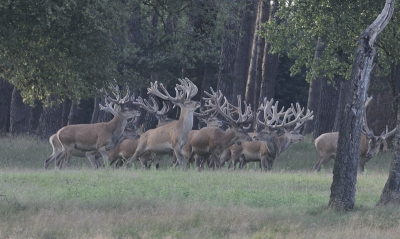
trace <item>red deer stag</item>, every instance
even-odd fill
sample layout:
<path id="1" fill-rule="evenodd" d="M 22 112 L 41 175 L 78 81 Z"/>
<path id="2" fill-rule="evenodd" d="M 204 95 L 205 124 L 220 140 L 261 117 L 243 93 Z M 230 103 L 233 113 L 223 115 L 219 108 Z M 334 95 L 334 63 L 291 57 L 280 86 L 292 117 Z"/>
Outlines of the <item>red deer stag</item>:
<path id="1" fill-rule="evenodd" d="M 367 162 L 378 153 L 380 148 L 381 144 L 385 142 L 387 138 L 394 134 L 397 128 L 396 128 L 389 132 L 387 125 L 385 131 L 379 136 L 375 136 L 372 130 L 371 131 L 367 125 L 366 110 L 364 110 L 362 132 L 360 144 L 359 154 L 358 171 L 363 172 L 365 167 L 365 163 Z M 331 156 L 335 157 L 337 150 L 337 145 L 339 134 L 338 132 L 332 132 L 323 134 L 316 138 L 314 142 L 319 158 L 317 163 L 312 167 L 316 171 L 320 171 L 321 166 L 330 160 Z M 367 107 L 371 101 L 373 97 L 368 97 L 364 106 Z"/>
<path id="2" fill-rule="evenodd" d="M 181 110 L 179 119 L 154 129 L 151 129 L 147 131 L 140 137 L 137 148 L 133 156 L 128 161 L 126 166 L 130 167 L 132 161 L 137 160 L 141 156 L 147 152 L 153 153 L 159 156 L 169 153 L 173 151 L 177 157 L 177 161 L 183 169 L 183 164 L 182 147 L 186 142 L 188 138 L 188 135 L 193 126 L 193 112 L 200 107 L 200 102 L 190 100 L 197 94 L 198 89 L 189 79 L 185 78 L 186 79 L 179 79 L 181 84 L 175 87 L 176 97 L 174 98 L 170 95 L 165 87 L 160 83 L 160 87 L 164 93 L 161 93 L 158 89 L 158 82 L 152 83 L 150 88 L 148 88 L 148 93 L 156 95 L 162 99 L 171 101 L 174 105 L 179 106 Z M 145 166 L 145 162 L 141 161 L 143 166 Z"/>
<path id="3" fill-rule="evenodd" d="M 220 91 L 215 93 L 211 87 L 211 93 L 205 92 L 210 98 L 203 98 L 207 101 L 205 107 L 210 108 L 205 111 L 207 113 L 212 112 L 216 112 L 222 115 L 228 122 L 229 128 L 225 131 L 217 127 L 205 127 L 199 130 L 191 131 L 188 143 L 183 148 L 184 155 L 188 160 L 188 165 L 195 159 L 197 168 L 200 169 L 200 157 L 210 157 L 211 163 L 216 162 L 220 168 L 220 156 L 222 152 L 236 142 L 242 140 L 250 141 L 252 139 L 246 131 L 243 125 L 250 122 L 253 118 L 251 107 L 245 104 L 245 112 L 242 114 L 241 97 L 238 95 L 238 106 L 236 107 L 230 104 Z M 224 98 L 224 103 L 221 105 L 222 98 Z M 237 116 L 237 120 L 233 118 Z"/>
<path id="4" fill-rule="evenodd" d="M 69 125 L 62 128 L 57 132 L 57 137 L 62 146 L 63 150 L 56 158 L 56 165 L 61 169 L 64 163 L 68 164 L 74 150 L 78 150 L 86 152 L 91 151 L 98 151 L 102 156 L 105 164 L 109 158 L 107 151 L 113 147 L 122 134 L 128 122 L 128 119 L 140 116 L 140 112 L 134 109 L 133 106 L 134 96 L 130 96 L 129 88 L 127 88 L 127 92 L 125 97 L 121 99 L 120 94 L 119 87 L 109 85 L 116 99 L 110 97 L 104 89 L 104 92 L 108 100 L 116 105 L 115 110 L 115 114 L 112 120 L 108 122 L 103 122 L 92 124 L 87 124 Z"/>
<path id="5" fill-rule="evenodd" d="M 109 151 L 110 157 L 110 165 L 114 164 L 118 168 L 122 166 L 124 161 L 128 159 L 133 156 L 136 150 L 138 145 L 139 137 L 136 138 L 126 139 L 119 145 L 115 147 Z M 139 106 L 155 116 L 158 121 L 157 127 L 164 125 L 175 120 L 167 117 L 167 113 L 171 110 L 168 104 L 163 101 L 163 106 L 161 110 L 159 110 L 159 106 L 155 99 L 151 96 L 150 99 L 151 103 L 145 99 L 144 100 L 140 97 L 138 97 L 137 102 Z M 141 156 L 142 160 L 141 161 L 145 162 L 145 167 L 148 168 L 146 161 L 153 160 L 152 154 L 149 152 Z"/>
<path id="6" fill-rule="evenodd" d="M 99 160 L 101 158 L 101 154 L 97 151 L 89 151 L 87 152 L 76 149 L 72 149 L 71 155 L 75 157 L 87 157 L 91 163 L 94 168 L 98 168 L 102 165 Z M 49 142 L 51 145 L 53 150 L 52 154 L 49 158 L 45 160 L 45 164 L 44 168 L 47 169 L 51 163 L 55 160 L 58 154 L 62 152 L 62 145 L 58 139 L 57 134 L 53 134 L 53 135 L 49 137 Z M 126 139 L 138 138 L 141 136 L 137 132 L 129 128 L 125 128 L 123 133 L 114 145 L 119 145 L 122 141 Z M 105 107 L 99 104 L 100 110 L 108 112 L 115 115 L 115 106 L 112 102 L 108 103 L 106 98 Z M 132 124 L 133 124 L 137 121 L 138 117 L 137 116 Z"/>
<path id="7" fill-rule="evenodd" d="M 304 139 L 304 136 L 300 134 L 301 126 L 307 121 L 313 119 L 313 112 L 308 109 L 305 115 L 303 114 L 304 110 L 297 102 L 295 107 L 292 105 L 288 110 L 284 111 L 284 106 L 278 113 L 278 101 L 273 105 L 273 98 L 269 101 L 264 97 L 264 102 L 259 108 L 259 112 L 257 112 L 257 121 L 259 125 L 264 125 L 264 129 L 253 138 L 259 141 L 254 141 L 254 144 L 248 144 L 252 142 L 243 142 L 241 148 L 234 148 L 231 150 L 232 160 L 233 164 L 243 155 L 240 167 L 244 166 L 247 161 L 260 161 L 261 168 L 268 171 L 271 170 L 275 159 L 292 145 Z M 260 119 L 261 112 L 263 113 L 264 121 Z M 283 116 L 283 120 L 279 118 Z M 292 116 L 295 118 L 291 120 Z"/>

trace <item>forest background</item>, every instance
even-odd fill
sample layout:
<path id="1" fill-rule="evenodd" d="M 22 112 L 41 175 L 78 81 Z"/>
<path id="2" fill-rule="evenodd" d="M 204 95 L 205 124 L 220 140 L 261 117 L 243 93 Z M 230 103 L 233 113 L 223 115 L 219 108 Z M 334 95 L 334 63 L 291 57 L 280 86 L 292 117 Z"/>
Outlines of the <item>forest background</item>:
<path id="1" fill-rule="evenodd" d="M 112 117 L 99 111 L 98 105 L 102 99 L 98 91 L 114 79 L 122 86 L 126 84 L 137 94 L 147 99 L 147 88 L 151 82 L 158 81 L 168 85 L 172 91 L 179 78 L 187 77 L 199 87 L 199 93 L 195 99 L 200 100 L 204 91 L 211 87 L 222 91 L 229 101 L 236 101 L 236 95 L 241 95 L 255 110 L 263 98 L 279 100 L 281 106 L 288 107 L 295 102 L 314 111 L 315 119 L 307 124 L 303 133 L 311 134 L 314 139 L 325 132 L 338 131 L 338 123 L 344 107 L 343 100 L 351 70 L 354 52 L 360 32 L 374 20 L 384 6 L 385 1 L 298 0 L 294 1 L 232 0 L 173 0 L 65 1 L 50 1 L 46 0 L 30 2 L 18 0 L 0 2 L 0 112 L 0 133 L 22 134 L 29 133 L 45 140 L 64 125 L 107 121 Z M 387 124 L 391 129 L 395 127 L 400 73 L 399 17 L 400 11 L 395 9 L 391 22 L 380 35 L 375 44 L 377 51 L 368 94 L 374 96 L 374 100 L 368 110 L 368 125 L 377 133 L 383 132 Z M 144 130 L 155 127 L 156 121 L 152 115 L 143 112 L 139 124 L 144 125 Z"/>

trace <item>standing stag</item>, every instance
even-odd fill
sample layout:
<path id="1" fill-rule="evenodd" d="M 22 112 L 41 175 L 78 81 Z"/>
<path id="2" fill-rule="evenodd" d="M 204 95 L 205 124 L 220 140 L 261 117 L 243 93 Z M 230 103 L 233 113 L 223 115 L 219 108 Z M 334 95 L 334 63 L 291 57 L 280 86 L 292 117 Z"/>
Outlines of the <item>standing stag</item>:
<path id="1" fill-rule="evenodd" d="M 115 147 L 109 151 L 110 159 L 110 165 L 114 164 L 118 168 L 122 166 L 124 161 L 128 159 L 133 156 L 137 148 L 139 140 L 139 137 L 135 138 L 126 139 L 119 145 Z M 144 100 L 140 97 L 138 97 L 136 102 L 139 106 L 155 116 L 158 121 L 157 127 L 161 126 L 174 121 L 174 119 L 168 118 L 167 114 L 170 110 L 168 103 L 163 102 L 163 106 L 161 110 L 159 110 L 159 106 L 154 98 L 150 97 L 151 104 L 145 98 Z M 151 152 L 147 152 L 141 156 L 141 161 L 145 163 L 145 167 L 148 168 L 147 161 L 154 160 Z"/>
<path id="2" fill-rule="evenodd" d="M 379 136 L 375 136 L 372 130 L 368 128 L 366 114 L 366 109 L 364 110 L 362 132 L 360 144 L 359 154 L 358 171 L 363 172 L 365 167 L 365 163 L 367 162 L 378 153 L 380 148 L 381 144 L 385 142 L 387 138 L 394 134 L 397 128 L 396 128 L 389 132 L 387 125 L 385 131 Z M 313 169 L 316 171 L 320 171 L 321 166 L 330 160 L 330 158 L 336 156 L 337 149 L 337 145 L 339 134 L 338 132 L 329 132 L 321 135 L 315 139 L 314 143 L 319 156 L 318 162 L 314 165 Z M 371 101 L 373 97 L 368 97 L 365 103 L 365 107 L 367 107 Z"/>
<path id="3" fill-rule="evenodd" d="M 187 142 L 188 135 L 193 126 L 193 112 L 200 107 L 200 102 L 190 100 L 197 94 L 198 89 L 189 79 L 185 78 L 186 79 L 179 79 L 181 84 L 175 87 L 176 97 L 174 98 L 170 95 L 165 87 L 160 83 L 160 87 L 164 93 L 162 93 L 158 90 L 158 86 L 157 82 L 151 84 L 151 88 L 148 88 L 148 93 L 156 95 L 162 99 L 171 101 L 175 105 L 180 107 L 181 111 L 179 119 L 154 129 L 151 129 L 147 131 L 140 137 L 137 148 L 133 156 L 127 161 L 127 167 L 131 167 L 132 161 L 137 160 L 141 156 L 147 152 L 153 153 L 159 156 L 169 153 L 173 151 L 176 155 L 177 161 L 182 168 L 183 166 L 182 146 Z M 141 161 L 143 166 L 145 166 L 145 162 Z"/>
<path id="4" fill-rule="evenodd" d="M 133 109 L 134 96 L 130 96 L 129 88 L 127 88 L 127 92 L 125 97 L 121 99 L 120 94 L 119 87 L 109 85 L 116 99 L 110 97 L 104 89 L 104 92 L 108 101 L 115 104 L 115 114 L 112 120 L 108 122 L 103 122 L 92 124 L 87 124 L 69 125 L 62 128 L 56 134 L 59 141 L 62 145 L 62 151 L 56 157 L 56 165 L 61 169 L 64 163 L 68 164 L 71 156 L 76 149 L 84 152 L 97 151 L 101 154 L 105 164 L 109 158 L 107 151 L 114 147 L 117 141 L 123 133 L 128 122 L 128 119 L 140 116 L 140 111 Z M 109 104 L 107 107 L 111 107 Z"/>
<path id="5" fill-rule="evenodd" d="M 211 93 L 205 92 L 210 98 L 203 98 L 207 101 L 205 107 L 210 108 L 205 111 L 207 113 L 216 112 L 222 115 L 228 122 L 229 128 L 225 131 L 217 127 L 205 127 L 196 131 L 192 131 L 189 137 L 189 140 L 183 148 L 183 154 L 188 160 L 188 165 L 195 159 L 197 168 L 200 169 L 200 157 L 210 157 L 211 163 L 216 162 L 220 168 L 220 156 L 223 151 L 228 148 L 236 142 L 242 140 L 249 141 L 252 139 L 246 131 L 243 125 L 250 122 L 253 118 L 251 107 L 245 104 L 245 112 L 242 114 L 241 97 L 238 95 L 238 106 L 236 107 L 230 104 L 220 91 L 215 93 L 211 87 Z M 221 105 L 222 98 L 224 99 L 224 103 Z M 238 119 L 233 119 L 235 115 Z"/>
<path id="6" fill-rule="evenodd" d="M 273 98 L 269 101 L 264 97 L 264 102 L 259 108 L 259 112 L 257 112 L 257 123 L 266 127 L 253 138 L 260 141 L 251 142 L 243 142 L 241 148 L 234 147 L 231 151 L 232 163 L 234 163 L 241 157 L 241 167 L 243 167 L 247 161 L 260 161 L 261 168 L 268 171 L 271 170 L 275 159 L 292 145 L 304 139 L 304 136 L 300 134 L 301 126 L 307 121 L 313 119 L 313 112 L 308 109 L 305 115 L 303 114 L 304 110 L 297 102 L 295 107 L 292 105 L 288 110 L 284 111 L 284 106 L 278 113 L 278 100 L 273 106 Z M 263 114 L 264 121 L 260 120 L 261 111 Z M 279 118 L 283 116 L 283 120 Z M 292 116 L 295 118 L 291 120 Z"/>
<path id="7" fill-rule="evenodd" d="M 87 157 L 91 163 L 94 168 L 98 168 L 102 165 L 99 160 L 101 158 L 101 154 L 97 151 L 83 151 L 74 148 L 71 153 L 72 156 L 77 157 Z M 53 152 L 51 156 L 45 160 L 45 164 L 44 168 L 47 169 L 49 166 L 63 150 L 62 143 L 57 139 L 57 134 L 54 134 L 49 137 L 49 143 L 51 144 Z M 138 138 L 141 136 L 137 132 L 132 130 L 126 127 L 123 133 L 118 139 L 115 145 L 119 145 L 122 141 L 126 139 Z M 105 107 L 99 104 L 100 110 L 108 112 L 115 115 L 115 106 L 112 102 L 108 103 L 106 98 L 106 105 Z M 135 121 L 139 118 L 136 117 Z"/>

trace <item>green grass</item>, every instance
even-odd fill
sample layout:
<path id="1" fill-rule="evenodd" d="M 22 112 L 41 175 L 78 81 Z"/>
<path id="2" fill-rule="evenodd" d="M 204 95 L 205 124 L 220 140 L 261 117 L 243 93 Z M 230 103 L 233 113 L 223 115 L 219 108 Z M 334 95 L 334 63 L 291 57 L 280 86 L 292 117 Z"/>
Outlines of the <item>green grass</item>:
<path id="1" fill-rule="evenodd" d="M 358 177 L 355 209 L 348 213 L 341 213 L 326 209 L 330 194 L 333 160 L 317 174 L 310 170 L 318 159 L 313 145 L 309 140 L 295 145 L 277 159 L 271 173 L 260 172 L 250 165 L 250 169 L 231 171 L 226 169 L 211 171 L 205 170 L 201 172 L 194 170 L 183 171 L 167 167 L 170 159 L 166 159 L 161 170 L 121 169 L 106 168 L 93 171 L 87 159 L 81 158 L 73 159 L 70 167 L 60 170 L 55 169 L 43 170 L 43 162 L 51 153 L 50 144 L 27 137 L 2 137 L 0 141 L 0 238 L 398 238 L 400 213 L 400 209 L 396 207 L 375 207 L 388 176 L 389 165 L 392 157 L 391 153 L 381 153 L 366 164 L 366 172 Z"/>

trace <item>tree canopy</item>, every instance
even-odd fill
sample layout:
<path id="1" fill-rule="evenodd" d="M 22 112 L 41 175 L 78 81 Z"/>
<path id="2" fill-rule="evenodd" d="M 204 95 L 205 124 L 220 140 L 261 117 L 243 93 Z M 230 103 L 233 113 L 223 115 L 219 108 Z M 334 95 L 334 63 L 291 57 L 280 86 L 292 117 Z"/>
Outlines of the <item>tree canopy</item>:
<path id="1" fill-rule="evenodd" d="M 219 9 L 225 9 L 229 1 L 222 1 L 215 5 L 216 10 L 198 7 L 199 1 L 184 0 L 166 1 L 137 0 L 101 1 L 80 1 L 76 0 L 60 1 L 51 1 L 47 0 L 31 1 L 14 0 L 16 1 L 1 1 L 0 6 L 0 75 L 19 89 L 25 102 L 32 103 L 37 99 L 45 102 L 51 95 L 66 96 L 71 99 L 79 99 L 91 97 L 109 81 L 115 79 L 121 83 L 128 83 L 132 87 L 138 88 L 154 78 L 162 80 L 175 79 L 180 76 L 182 70 L 194 71 L 203 64 L 218 63 L 219 42 L 212 39 L 219 36 L 218 32 L 224 17 L 218 17 Z"/>
<path id="2" fill-rule="evenodd" d="M 276 16 L 285 21 L 271 21 L 264 25 L 263 36 L 272 43 L 272 51 L 281 53 L 287 51 L 288 57 L 295 58 L 295 62 L 291 68 L 291 73 L 295 74 L 299 73 L 304 65 L 307 69 L 307 79 L 309 81 L 314 76 L 322 74 L 329 79 L 333 79 L 336 76 L 347 79 L 349 79 L 351 72 L 351 66 L 354 56 L 354 52 L 360 32 L 374 20 L 380 12 L 386 2 L 374 0 L 360 1 L 322 0 L 295 0 L 287 1 L 280 0 L 278 10 Z M 399 36 L 400 24 L 398 24 L 400 13 L 398 9 L 394 14 L 392 20 L 393 24 L 389 24 L 376 41 L 376 45 L 378 52 L 376 61 L 380 68 L 380 73 L 388 75 L 391 63 L 398 64 L 400 53 L 400 47 L 395 43 L 399 41 Z M 324 52 L 319 60 L 314 59 L 316 44 L 318 37 L 323 37 L 325 46 Z"/>

